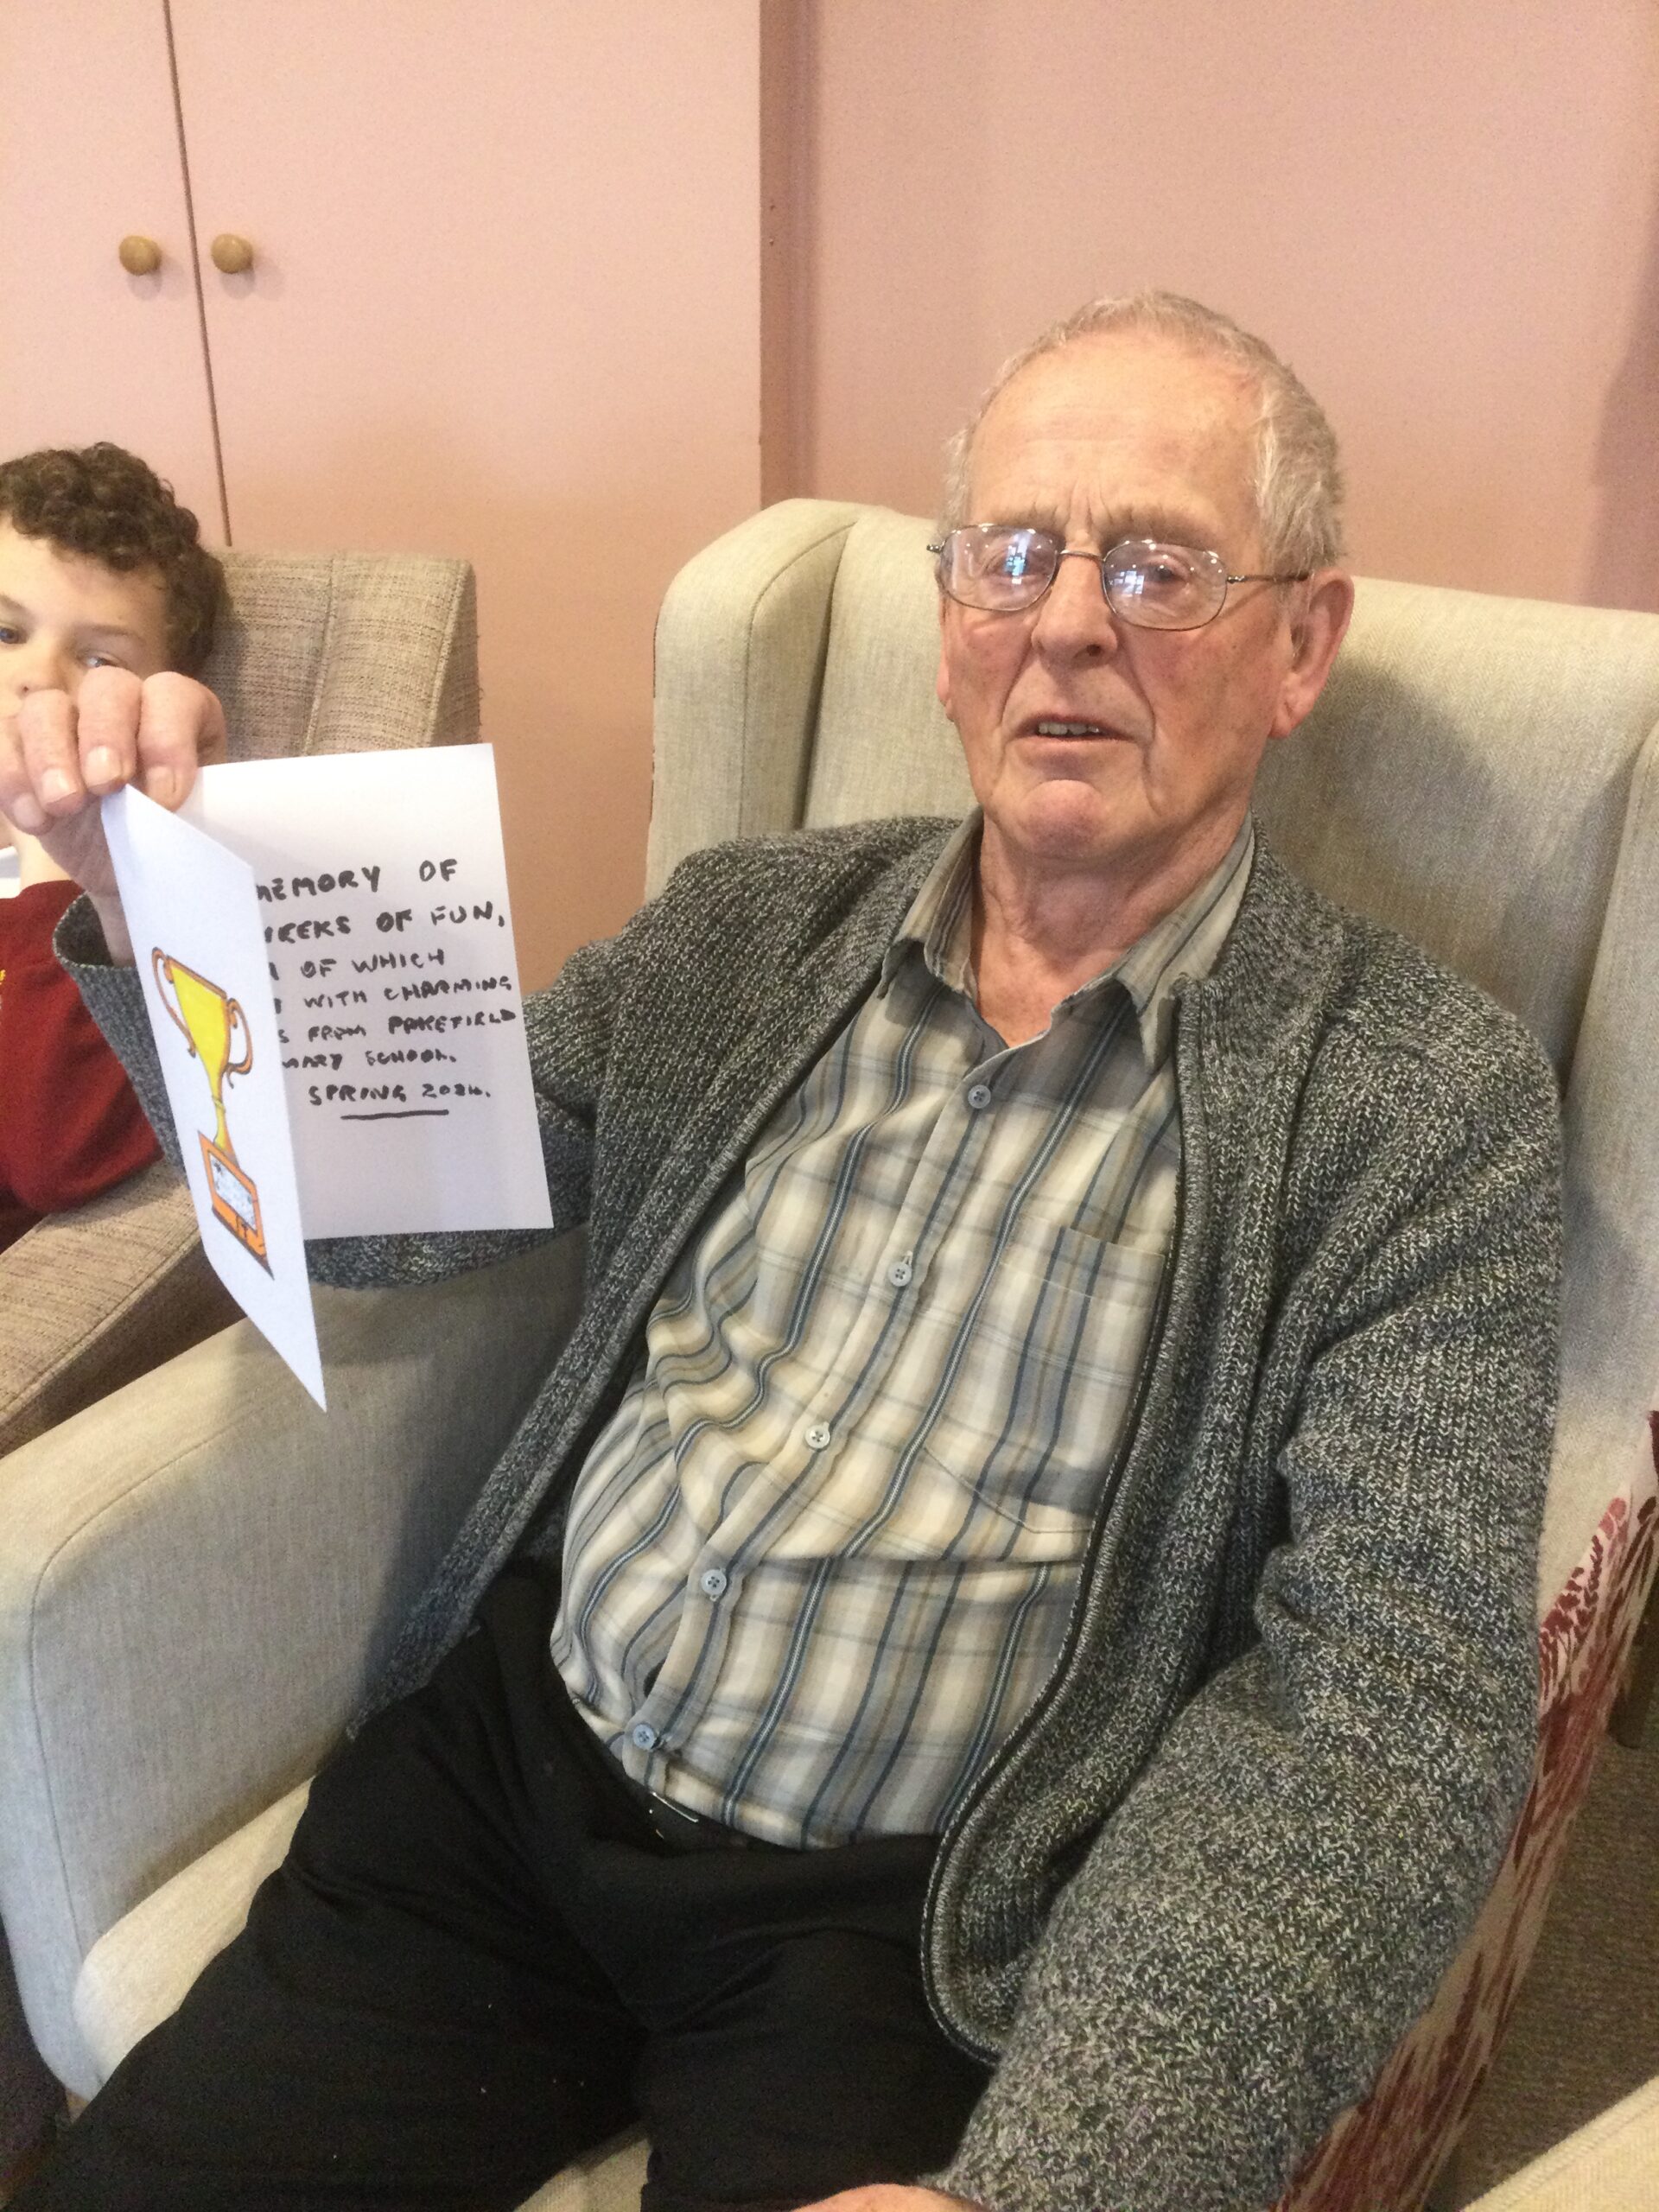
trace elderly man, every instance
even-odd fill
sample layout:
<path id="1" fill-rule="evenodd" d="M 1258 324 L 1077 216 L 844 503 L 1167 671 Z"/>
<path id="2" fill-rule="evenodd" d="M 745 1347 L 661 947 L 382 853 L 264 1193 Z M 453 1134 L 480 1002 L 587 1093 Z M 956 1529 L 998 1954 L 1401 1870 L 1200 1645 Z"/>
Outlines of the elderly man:
<path id="1" fill-rule="evenodd" d="M 613 941 L 580 952 L 528 1016 L 556 1223 L 589 1226 L 584 1314 L 403 1642 L 384 1705 L 319 1777 L 291 1852 L 236 1942 L 99 2096 L 25 2207 L 504 2206 L 632 2113 L 653 2139 L 648 2212 L 812 2202 L 1181 2212 L 1267 2204 L 1421 2005 L 1478 1908 L 1525 1780 L 1532 1737 L 1534 1556 L 1552 1414 L 1558 1149 L 1551 1078 L 1518 1026 L 1398 938 L 1329 907 L 1290 878 L 1251 828 L 1252 779 L 1316 701 L 1349 620 L 1330 432 L 1308 395 L 1263 345 L 1194 304 L 1157 294 L 1087 308 L 1009 365 L 963 442 L 940 545 L 941 697 L 960 734 L 979 807 L 963 825 L 894 821 L 702 853 Z M 203 698 L 109 677 L 26 710 L 0 760 L 0 807 L 54 842 L 91 892 L 59 936 L 89 1000 L 166 1122 L 88 796 L 136 775 L 169 804 L 187 785 Z M 422 1237 L 316 1247 L 317 1272 L 340 1281 L 416 1280 L 500 1255 L 512 1240 Z"/>

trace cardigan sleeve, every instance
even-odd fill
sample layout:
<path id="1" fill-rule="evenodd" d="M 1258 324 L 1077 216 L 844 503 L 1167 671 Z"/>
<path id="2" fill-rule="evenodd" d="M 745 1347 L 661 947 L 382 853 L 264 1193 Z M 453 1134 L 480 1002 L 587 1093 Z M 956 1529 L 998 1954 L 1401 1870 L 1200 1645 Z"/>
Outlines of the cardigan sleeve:
<path id="1" fill-rule="evenodd" d="M 1053 1904 L 995 2076 L 940 2186 L 1003 2212 L 1227 2212 L 1272 2203 L 1341 2108 L 1363 2095 L 1472 1926 L 1500 1859 L 1531 1772 L 1536 1725 L 1535 1566 L 1554 1408 L 1560 1191 L 1558 1115 L 1550 1073 L 1531 1046 L 1512 1052 L 1456 1114 L 1415 1113 L 1411 1071 L 1400 1065 L 1348 1140 L 1372 1160 L 1319 1262 L 1330 1276 L 1275 1458 L 1284 1527 L 1255 1583 L 1253 1638 L 1192 1695 Z"/>
<path id="2" fill-rule="evenodd" d="M 377 1236 L 307 1240 L 308 1270 L 314 1280 L 353 1288 L 432 1281 L 495 1263 L 585 1221 L 590 1197 L 594 1129 L 608 1055 L 620 973 L 628 965 L 632 925 L 618 937 L 573 953 L 555 984 L 525 1001 L 525 1031 L 553 1216 L 552 1230 Z M 111 963 L 90 900 L 75 899 L 59 925 L 54 941 L 66 988 L 86 1004 L 110 1046 L 125 1068 L 168 1160 L 180 1165 L 178 1141 L 137 969 Z"/>
<path id="3" fill-rule="evenodd" d="M 0 904 L 0 1186 L 35 1216 L 81 1205 L 156 1160 L 159 1148 L 121 1065 L 87 1012 L 75 985 L 52 954 L 53 930 L 76 893 L 73 884 L 53 881 L 32 885 Z"/>

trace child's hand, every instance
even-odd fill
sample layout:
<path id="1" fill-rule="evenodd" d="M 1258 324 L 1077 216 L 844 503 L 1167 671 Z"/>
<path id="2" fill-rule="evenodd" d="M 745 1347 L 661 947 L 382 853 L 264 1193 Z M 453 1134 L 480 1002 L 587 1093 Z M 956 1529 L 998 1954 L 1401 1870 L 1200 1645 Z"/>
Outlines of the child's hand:
<path id="1" fill-rule="evenodd" d="M 226 741 L 223 713 L 214 695 L 193 679 L 168 672 L 141 679 L 124 669 L 103 667 L 89 670 L 75 698 L 59 690 L 29 693 L 14 716 L 0 718 L 0 810 L 23 838 L 36 838 L 45 857 L 88 893 L 97 907 L 111 956 L 121 961 L 131 957 L 97 800 L 130 782 L 169 810 L 180 805 L 194 783 L 199 764 L 224 759 Z"/>

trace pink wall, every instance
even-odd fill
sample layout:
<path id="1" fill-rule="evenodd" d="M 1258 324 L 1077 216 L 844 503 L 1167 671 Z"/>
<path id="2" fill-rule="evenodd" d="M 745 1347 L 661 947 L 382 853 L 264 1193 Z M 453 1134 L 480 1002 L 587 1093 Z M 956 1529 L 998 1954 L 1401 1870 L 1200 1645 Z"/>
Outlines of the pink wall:
<path id="1" fill-rule="evenodd" d="M 1195 294 L 1262 331 L 1293 361 L 1332 413 L 1350 461 L 1351 547 L 1363 570 L 1504 592 L 1659 608 L 1659 11 L 1647 0 L 1404 0 L 1364 6 L 1295 0 L 1172 8 L 1166 0 L 797 0 L 790 22 L 791 266 L 781 315 L 788 334 L 787 408 L 768 413 L 770 485 L 931 511 L 940 448 L 1001 358 L 1050 318 L 1093 295 L 1156 283 Z"/>
<path id="2" fill-rule="evenodd" d="M 614 926 L 638 899 L 648 804 L 652 622 L 672 569 L 758 501 L 802 490 L 931 510 L 943 444 L 1003 354 L 1090 294 L 1160 282 L 1214 302 L 1275 340 L 1329 406 L 1350 455 L 1353 553 L 1363 569 L 1484 588 L 1659 608 L 1659 3 L 1648 0 L 635 0 L 607 11 L 566 0 L 401 1 L 390 45 L 378 10 L 314 0 L 172 0 L 199 224 L 257 238 L 256 273 L 205 283 L 232 521 L 239 543 L 464 551 L 478 563 L 487 731 L 499 743 L 524 971 L 540 982 L 581 938 Z M 0 181 L 31 215 L 0 246 L 0 448 L 113 434 L 155 456 L 207 517 L 218 504 L 160 0 L 31 0 L 0 42 Z M 126 278 L 113 255 L 124 230 L 151 232 L 168 256 L 158 277 Z M 54 54 L 95 44 L 94 17 L 118 65 L 87 81 L 52 67 Z M 606 549 L 578 585 L 548 554 L 586 532 Z"/>
<path id="3" fill-rule="evenodd" d="M 285 0 L 32 0 L 4 10 L 0 37 L 0 194 L 14 219 L 0 231 L 0 454 L 112 435 L 147 454 L 219 537 L 219 451 L 232 537 L 244 549 L 431 552 L 468 556 L 477 569 L 485 734 L 496 744 L 516 932 L 525 980 L 544 982 L 575 944 L 618 926 L 639 899 L 650 798 L 652 631 L 659 599 L 678 566 L 760 499 L 760 0 L 631 0 L 611 9 L 567 0 L 397 0 L 395 7 Z M 154 237 L 164 257 L 154 276 L 127 276 L 116 248 L 130 232 Z M 208 253 L 220 231 L 252 242 L 251 270 L 221 275 Z M 187 150 L 201 285 L 199 309 L 181 147 Z"/>
<path id="4" fill-rule="evenodd" d="M 213 537 L 221 536 L 219 491 L 164 22 L 159 4 L 102 0 L 35 0 L 0 12 L 0 459 L 42 446 L 111 439 L 155 460 Z M 118 243 L 129 233 L 152 238 L 163 258 L 151 275 L 129 276 L 118 260 Z"/>
<path id="5" fill-rule="evenodd" d="M 562 0 L 398 0 L 390 40 L 385 10 L 317 0 L 171 0 L 194 194 L 204 240 L 222 227 L 254 238 L 258 258 L 246 276 L 205 271 L 205 307 L 234 538 L 242 546 L 464 554 L 477 568 L 483 733 L 496 747 L 516 934 L 525 980 L 543 982 L 575 944 L 619 927 L 640 899 L 650 799 L 652 636 L 658 604 L 678 566 L 760 501 L 759 42 L 756 0 L 632 0 L 618 10 Z M 259 68 L 247 66 L 255 16 L 270 35 Z"/>

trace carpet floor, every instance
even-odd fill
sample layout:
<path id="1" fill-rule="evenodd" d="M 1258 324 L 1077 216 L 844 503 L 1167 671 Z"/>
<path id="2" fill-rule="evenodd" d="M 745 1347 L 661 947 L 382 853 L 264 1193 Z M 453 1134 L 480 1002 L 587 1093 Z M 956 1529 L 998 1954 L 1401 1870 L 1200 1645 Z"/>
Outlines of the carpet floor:
<path id="1" fill-rule="evenodd" d="M 1532 1965 L 1509 2031 L 1473 2111 L 1457 2170 L 1455 2202 L 1465 2204 L 1659 2072 L 1659 1711 L 1650 1714 L 1641 1748 L 1630 1751 L 1608 1740 L 1573 1832 Z"/>

